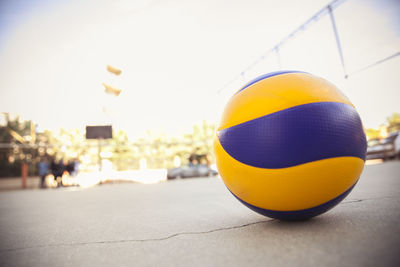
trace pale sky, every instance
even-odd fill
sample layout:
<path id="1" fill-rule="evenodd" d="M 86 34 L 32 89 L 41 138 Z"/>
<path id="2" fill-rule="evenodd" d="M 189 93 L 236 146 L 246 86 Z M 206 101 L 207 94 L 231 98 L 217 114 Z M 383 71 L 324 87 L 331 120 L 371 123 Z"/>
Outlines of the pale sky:
<path id="1" fill-rule="evenodd" d="M 202 120 L 218 122 L 227 99 L 245 83 L 261 74 L 279 70 L 275 54 L 268 57 L 218 94 L 217 92 L 244 69 L 330 1 L 319 0 L 301 1 L 292 0 L 274 1 L 257 0 L 245 1 L 229 1 L 215 0 L 193 1 L 176 0 L 150 1 L 139 0 L 101 1 L 0 0 L 0 112 L 18 113 L 25 119 L 31 119 L 39 125 L 39 129 L 80 128 L 89 125 L 112 123 L 115 129 L 124 129 L 133 137 L 139 136 L 147 129 L 176 134 Z M 356 106 L 366 127 L 378 127 L 392 112 L 400 112 L 400 56 L 344 79 L 329 16 L 327 15 L 281 47 L 281 68 L 302 70 L 324 77 L 338 86 Z M 347 71 L 351 73 L 372 63 L 400 51 L 400 0 L 347 0 L 335 10 L 335 17 L 343 49 Z M 105 95 L 101 82 L 109 83 L 123 90 L 118 98 Z M 122 76 L 114 77 L 106 72 L 106 63 L 123 69 Z M 102 111 L 104 106 L 108 109 L 107 115 Z"/>

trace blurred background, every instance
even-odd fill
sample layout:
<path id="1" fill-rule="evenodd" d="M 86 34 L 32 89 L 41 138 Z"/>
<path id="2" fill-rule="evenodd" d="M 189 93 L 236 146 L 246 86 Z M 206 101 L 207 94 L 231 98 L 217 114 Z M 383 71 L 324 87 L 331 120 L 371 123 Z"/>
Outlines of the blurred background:
<path id="1" fill-rule="evenodd" d="M 285 69 L 306 71 L 322 77 L 332 82 L 345 93 L 358 109 L 369 140 L 368 159 L 382 161 L 399 157 L 400 145 L 400 87 L 400 2 L 396 0 L 374 0 L 242 1 L 120 0 L 116 1 L 0 0 L 0 178 L 9 181 L 13 177 L 22 177 L 22 187 L 30 187 L 28 176 L 37 177 L 33 186 L 52 187 L 75 185 L 86 186 L 113 181 L 134 181 L 150 183 L 181 177 L 217 175 L 212 148 L 213 135 L 221 113 L 229 97 L 247 82 L 262 74 Z"/>

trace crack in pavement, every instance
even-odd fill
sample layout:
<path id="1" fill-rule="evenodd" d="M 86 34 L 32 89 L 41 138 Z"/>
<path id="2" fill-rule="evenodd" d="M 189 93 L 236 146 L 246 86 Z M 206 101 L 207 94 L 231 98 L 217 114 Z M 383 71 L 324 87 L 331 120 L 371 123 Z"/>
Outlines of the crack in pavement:
<path id="1" fill-rule="evenodd" d="M 267 219 L 269 220 L 264 220 L 245 224 L 236 226 L 226 227 L 209 230 L 205 231 L 191 232 L 184 232 L 172 234 L 168 236 L 158 238 L 142 239 L 137 239 L 115 240 L 110 240 L 86 242 L 66 243 L 53 244 L 24 247 L 4 249 L 0 249 L 0 253 L 4 253 L 9 252 L 25 250 L 39 248 L 53 247 L 68 246 L 82 245 L 99 244 L 110 244 L 134 242 L 141 242 L 162 241 L 167 240 L 178 236 L 185 235 L 195 235 L 206 234 L 221 231 L 236 229 L 258 224 L 274 221 L 278 219 Z M 370 200 L 383 199 L 398 198 L 398 196 L 390 196 L 386 197 L 381 197 L 361 199 L 349 199 L 348 201 L 344 201 L 338 204 L 341 205 L 346 204 L 357 203 Z"/>
<path id="2" fill-rule="evenodd" d="M 264 220 L 256 222 L 249 223 L 241 225 L 221 228 L 214 229 L 205 231 L 191 232 L 185 232 L 177 233 L 164 237 L 159 238 L 141 239 L 137 239 L 115 240 L 111 240 L 87 242 L 67 243 L 51 244 L 26 247 L 15 248 L 5 249 L 0 249 L 0 253 L 17 251 L 30 249 L 41 248 L 51 247 L 70 246 L 80 245 L 103 244 L 123 243 L 134 242 L 141 242 L 158 241 L 162 241 L 170 239 L 178 236 L 185 235 L 195 235 L 206 234 L 221 231 L 236 229 L 267 222 L 271 222 L 277 219 L 270 219 L 268 220 Z"/>
<path id="3" fill-rule="evenodd" d="M 353 200 L 344 201 L 341 203 L 339 204 L 345 204 L 352 203 L 361 202 L 365 200 L 359 199 L 351 199 Z"/>
<path id="4" fill-rule="evenodd" d="M 350 199 L 346 201 L 344 201 L 338 204 L 340 205 L 354 203 L 366 201 L 372 200 L 383 199 L 387 199 L 398 198 L 398 196 L 388 196 L 386 197 L 377 197 L 373 198 L 359 199 Z"/>

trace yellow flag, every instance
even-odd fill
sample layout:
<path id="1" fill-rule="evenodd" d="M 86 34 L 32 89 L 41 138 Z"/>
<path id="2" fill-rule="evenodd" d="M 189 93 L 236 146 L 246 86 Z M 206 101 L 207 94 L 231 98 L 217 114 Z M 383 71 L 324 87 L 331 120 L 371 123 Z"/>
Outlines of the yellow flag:
<path id="1" fill-rule="evenodd" d="M 105 83 L 102 83 L 102 84 L 105 88 L 105 92 L 109 94 L 111 94 L 115 96 L 118 96 L 121 92 L 123 90 L 114 87 Z"/>
<path id="2" fill-rule="evenodd" d="M 122 73 L 122 70 L 119 69 L 110 65 L 107 65 L 107 71 L 109 71 L 109 72 L 114 74 L 118 76 L 119 75 Z"/>

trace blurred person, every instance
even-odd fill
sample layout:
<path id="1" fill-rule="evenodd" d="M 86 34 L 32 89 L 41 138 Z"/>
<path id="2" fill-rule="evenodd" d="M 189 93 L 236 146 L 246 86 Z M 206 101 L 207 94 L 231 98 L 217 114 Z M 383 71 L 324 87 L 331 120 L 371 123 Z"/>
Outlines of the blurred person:
<path id="1" fill-rule="evenodd" d="M 74 176 L 76 176 L 78 174 L 79 170 L 80 162 L 78 158 L 76 158 L 73 162 L 73 171 L 71 175 Z"/>
<path id="2" fill-rule="evenodd" d="M 64 168 L 63 160 L 61 159 L 57 162 L 58 161 L 54 158 L 52 161 L 51 166 L 51 171 L 54 177 L 54 179 L 57 183 L 57 187 L 63 186 L 62 185 L 62 176 L 64 172 Z"/>
<path id="3" fill-rule="evenodd" d="M 188 164 L 189 167 L 194 167 L 199 164 L 198 163 L 198 162 L 196 154 L 191 154 L 188 159 L 189 163 Z"/>
<path id="4" fill-rule="evenodd" d="M 190 160 L 189 158 L 189 167 L 195 167 L 199 164 L 198 163 L 197 159 L 192 159 Z"/>
<path id="5" fill-rule="evenodd" d="M 65 167 L 65 173 L 66 171 L 68 175 L 72 176 L 75 167 L 73 166 L 75 165 L 74 162 L 75 161 L 70 160 L 66 160 L 64 165 Z"/>
<path id="6" fill-rule="evenodd" d="M 56 179 L 57 172 L 58 166 L 58 165 L 55 158 L 52 158 L 51 161 L 50 167 L 51 173 L 54 177 L 55 181 Z"/>
<path id="7" fill-rule="evenodd" d="M 69 159 L 61 159 L 60 162 L 61 170 L 60 168 L 61 176 L 61 186 L 63 186 L 67 185 L 68 178 L 70 177 L 70 173 L 72 172 L 73 168 Z"/>
<path id="8" fill-rule="evenodd" d="M 39 173 L 40 178 L 41 176 L 40 188 L 44 188 L 45 186 L 45 178 L 49 172 L 49 165 L 47 159 L 48 158 L 42 157 L 38 165 Z"/>
<path id="9" fill-rule="evenodd" d="M 206 155 L 207 165 L 210 166 L 212 161 L 211 155 L 207 153 Z"/>

